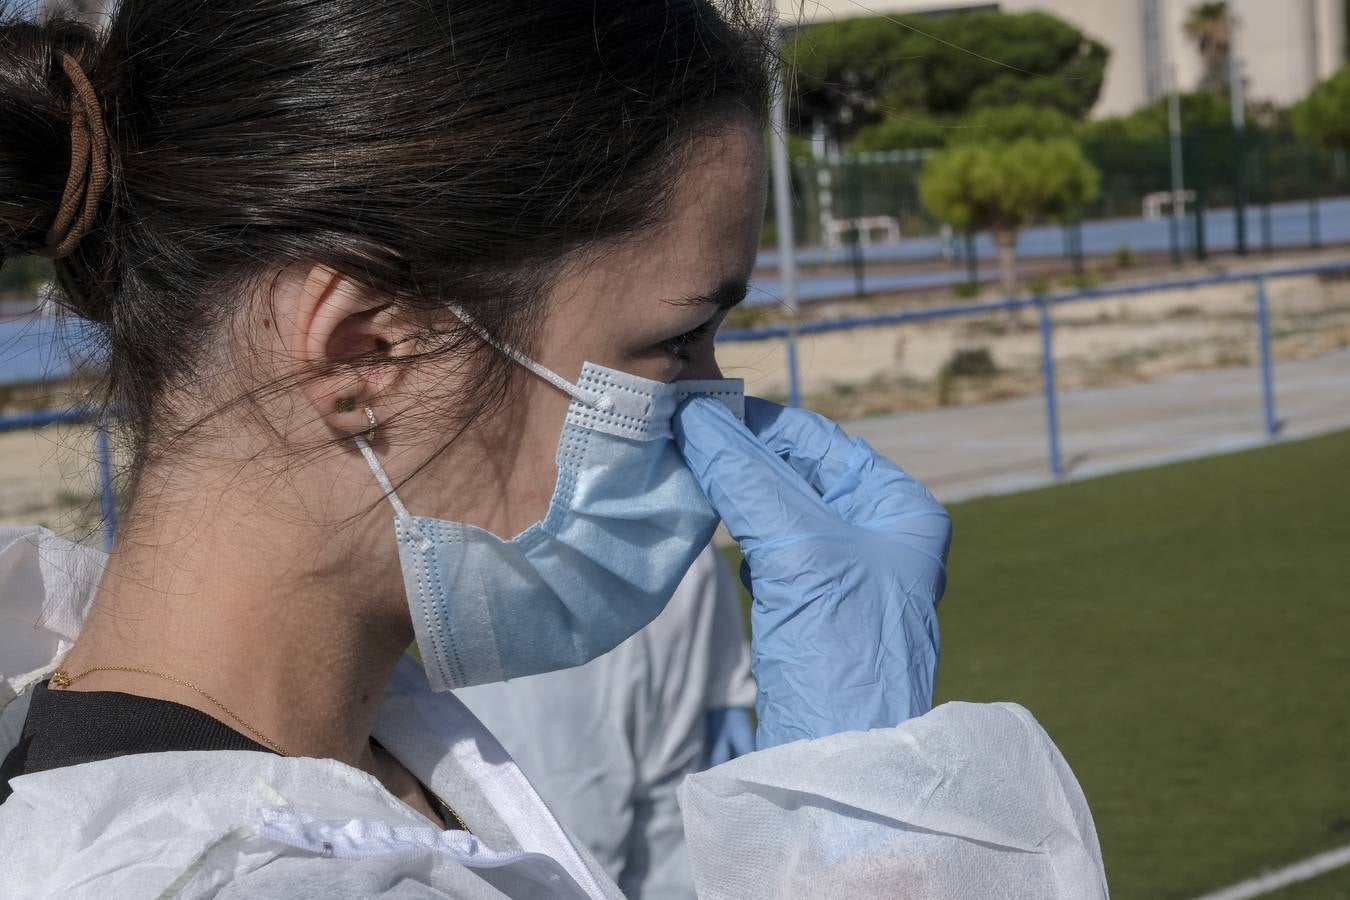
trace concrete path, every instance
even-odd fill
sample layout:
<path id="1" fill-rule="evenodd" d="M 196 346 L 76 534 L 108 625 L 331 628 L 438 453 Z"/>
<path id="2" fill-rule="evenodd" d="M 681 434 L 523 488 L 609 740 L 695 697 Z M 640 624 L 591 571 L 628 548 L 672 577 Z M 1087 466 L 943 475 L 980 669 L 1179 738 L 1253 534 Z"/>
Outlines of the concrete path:
<path id="1" fill-rule="evenodd" d="M 1258 446 L 1266 442 L 1258 371 L 1251 367 L 1186 373 L 1153 383 L 1081 390 L 1060 395 L 1061 445 L 1067 480 Z M 1001 402 L 857 420 L 845 426 L 924 482 L 944 503 L 989 494 L 1009 493 L 1051 484 L 1043 398 L 1036 396 Z M 1350 428 L 1350 351 L 1344 350 L 1310 360 L 1277 364 L 1275 369 L 1276 409 L 1282 441 Z"/>

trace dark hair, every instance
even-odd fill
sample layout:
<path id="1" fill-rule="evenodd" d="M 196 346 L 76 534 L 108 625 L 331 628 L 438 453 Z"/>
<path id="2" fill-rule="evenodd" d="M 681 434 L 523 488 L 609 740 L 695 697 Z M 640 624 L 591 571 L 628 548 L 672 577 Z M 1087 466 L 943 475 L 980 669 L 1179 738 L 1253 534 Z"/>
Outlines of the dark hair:
<path id="1" fill-rule="evenodd" d="M 763 34 L 750 2 L 705 0 L 123 0 L 102 33 L 63 16 L 36 23 L 0 9 L 0 252 L 11 255 L 40 249 L 65 185 L 71 155 L 70 84 L 57 57 L 70 53 L 88 75 L 101 101 L 109 134 L 112 178 L 93 226 L 73 254 L 55 263 L 63 303 L 105 328 L 110 401 L 124 417 L 138 462 L 157 436 L 171 388 L 195 375 L 216 327 L 239 309 L 240 286 L 296 260 L 330 265 L 417 311 L 458 303 L 501 339 L 528 346 L 532 308 L 560 265 L 581 247 L 635 233 L 659 216 L 697 123 L 731 108 L 762 116 L 768 85 Z"/>

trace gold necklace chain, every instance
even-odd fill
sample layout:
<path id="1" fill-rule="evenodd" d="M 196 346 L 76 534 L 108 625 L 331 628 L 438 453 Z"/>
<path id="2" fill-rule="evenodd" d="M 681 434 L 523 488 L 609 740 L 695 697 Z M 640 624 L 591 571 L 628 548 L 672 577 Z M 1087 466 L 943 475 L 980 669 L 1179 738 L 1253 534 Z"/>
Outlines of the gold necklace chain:
<path id="1" fill-rule="evenodd" d="M 454 809 L 435 792 L 428 789 L 428 791 L 431 795 L 442 808 L 444 812 L 448 814 L 466 834 L 472 834 L 471 830 L 466 823 Z"/>
<path id="2" fill-rule="evenodd" d="M 50 685 L 63 690 L 88 675 L 97 672 L 122 672 L 146 675 L 163 679 L 189 689 L 203 696 L 223 712 L 257 741 L 283 757 L 292 756 L 287 751 L 246 722 L 221 701 L 203 689 L 190 682 L 175 676 L 137 667 L 123 666 L 95 666 L 73 675 L 60 668 L 55 671 L 50 680 Z"/>
<path id="3" fill-rule="evenodd" d="M 139 674 L 160 678 L 192 690 L 207 699 L 261 744 L 283 757 L 292 757 L 289 753 L 239 716 L 221 701 L 205 690 L 190 682 L 172 675 L 142 668 L 127 666 L 95 666 L 72 675 L 63 668 L 57 668 L 49 679 L 50 686 L 60 689 L 65 689 L 86 676 L 96 672 L 119 672 Z M 434 792 L 426 790 L 466 833 L 472 834 L 466 823 L 450 805 Z"/>

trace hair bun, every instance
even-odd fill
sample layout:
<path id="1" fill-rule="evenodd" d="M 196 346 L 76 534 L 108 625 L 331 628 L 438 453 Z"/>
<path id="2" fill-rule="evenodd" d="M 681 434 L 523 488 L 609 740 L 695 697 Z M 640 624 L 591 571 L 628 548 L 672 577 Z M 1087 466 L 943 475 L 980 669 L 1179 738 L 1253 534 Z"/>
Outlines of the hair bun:
<path id="1" fill-rule="evenodd" d="M 107 131 L 98 97 L 83 69 L 73 56 L 63 51 L 57 51 L 62 69 L 70 83 L 71 89 L 69 104 L 71 131 L 70 167 L 56 216 L 49 228 L 41 255 L 56 259 L 68 256 L 91 226 L 97 213 L 98 205 L 109 179 Z"/>
<path id="2" fill-rule="evenodd" d="M 99 204 L 109 179 L 109 142 L 100 104 L 90 77 L 99 55 L 99 41 L 92 27 L 66 17 L 51 17 L 40 23 L 12 13 L 0 20 L 0 198 L 0 258 L 34 254 L 67 261 L 57 269 L 65 300 L 80 314 L 97 320 L 103 316 L 90 305 L 94 295 L 86 271 L 97 256 L 80 241 L 95 225 Z"/>

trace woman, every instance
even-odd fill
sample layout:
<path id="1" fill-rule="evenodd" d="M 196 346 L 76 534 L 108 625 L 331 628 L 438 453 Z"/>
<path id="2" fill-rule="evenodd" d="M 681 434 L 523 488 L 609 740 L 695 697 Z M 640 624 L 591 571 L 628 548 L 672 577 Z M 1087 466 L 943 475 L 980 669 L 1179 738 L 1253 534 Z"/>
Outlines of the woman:
<path id="1" fill-rule="evenodd" d="M 584 664 L 651 621 L 722 516 L 747 553 L 755 602 L 761 744 L 777 744 L 698 777 L 735 769 L 734 788 L 685 784 L 693 872 L 704 896 L 807 889 L 825 868 L 842 891 L 865 883 L 924 894 L 955 872 L 996 872 L 978 856 L 1002 846 L 999 885 L 1096 872 L 1073 778 L 1025 803 L 1036 853 L 1004 822 L 914 850 L 906 815 L 930 835 L 945 804 L 936 786 L 913 817 L 884 799 L 918 797 L 899 763 L 925 744 L 899 728 L 857 735 L 834 733 L 895 723 L 926 709 L 937 650 L 933 607 L 945 581 L 946 515 L 913 480 L 820 420 L 750 403 L 716 370 L 711 336 L 751 276 L 764 202 L 762 41 L 739 4 L 689 0 L 571 3 L 326 0 L 122 0 L 103 37 L 60 19 L 40 26 L 9 17 L 0 29 L 0 246 L 52 257 L 65 304 L 104 327 L 110 402 L 132 453 L 123 526 L 98 584 L 63 574 L 39 531 L 8 540 L 9 606 L 29 609 L 34 644 L 59 651 L 32 673 L 7 668 L 0 881 L 3 896 L 616 896 L 616 887 L 556 821 L 493 738 L 443 690 Z M 919 720 L 962 748 L 956 785 L 968 784 L 989 737 L 1022 734 L 1052 783 L 1063 761 L 1012 710 Z M 782 805 L 807 831 L 778 822 L 765 833 L 815 849 L 746 853 L 736 839 L 761 833 L 756 784 L 781 797 L 785 759 L 816 800 Z M 855 816 L 831 794 L 863 784 L 882 805 Z M 415 637 L 426 670 L 403 654 Z M 748 893 L 722 865 L 753 877 Z M 1003 772 L 1010 791 L 1029 779 Z"/>

